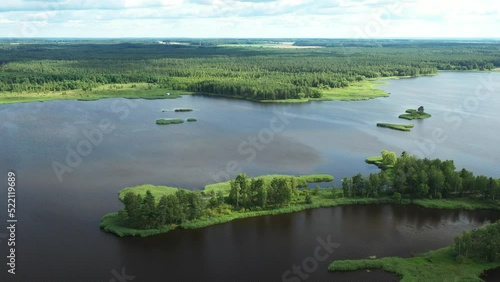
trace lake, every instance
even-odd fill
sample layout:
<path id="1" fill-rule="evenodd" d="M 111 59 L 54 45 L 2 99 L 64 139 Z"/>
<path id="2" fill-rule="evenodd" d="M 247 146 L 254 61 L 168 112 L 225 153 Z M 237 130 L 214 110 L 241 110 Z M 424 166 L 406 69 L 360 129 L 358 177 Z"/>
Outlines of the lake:
<path id="1" fill-rule="evenodd" d="M 171 100 L 142 100 L 108 99 L 87 102 L 69 101 L 0 105 L 1 158 L 0 173 L 5 176 L 10 169 L 18 174 L 17 207 L 18 273 L 13 281 L 109 281 L 115 277 L 112 269 L 136 276 L 136 281 L 233 280 L 236 275 L 250 281 L 279 280 L 284 272 L 313 254 L 319 238 L 330 237 L 341 246 L 311 274 L 311 280 L 354 279 L 388 278 L 384 273 L 331 274 L 326 271 L 327 264 L 335 259 L 393 255 L 407 256 L 447 245 L 460 233 L 500 218 L 497 212 L 431 211 L 413 207 L 365 206 L 341 207 L 301 212 L 294 214 L 239 220 L 230 223 L 197 230 L 178 230 L 167 234 L 145 238 L 117 238 L 98 229 L 100 216 L 122 208 L 116 194 L 121 188 L 146 183 L 200 189 L 205 185 L 224 180 L 240 171 L 252 176 L 277 173 L 292 174 L 326 173 L 335 175 L 337 186 L 342 177 L 376 172 L 378 168 L 363 163 L 366 157 L 379 154 L 384 149 L 432 158 L 453 159 L 458 169 L 465 167 L 475 173 L 500 178 L 500 150 L 498 134 L 500 126 L 500 73 L 482 73 L 442 72 L 439 76 L 394 80 L 380 87 L 391 93 L 390 97 L 358 102 L 316 102 L 296 105 L 260 104 L 245 101 L 199 96 L 188 96 Z M 408 123 L 397 118 L 408 108 L 416 108 L 421 105 L 434 117 L 416 122 L 412 132 L 402 132 L 376 127 L 377 122 Z M 195 117 L 199 122 L 157 127 L 157 118 L 184 118 Z M 193 108 L 193 113 L 175 113 L 174 108 Z M 6 245 L 1 243 L 0 254 L 7 254 Z M 0 210 L 6 210 L 6 201 L 0 201 Z M 0 280 L 7 276 L 3 270 Z"/>

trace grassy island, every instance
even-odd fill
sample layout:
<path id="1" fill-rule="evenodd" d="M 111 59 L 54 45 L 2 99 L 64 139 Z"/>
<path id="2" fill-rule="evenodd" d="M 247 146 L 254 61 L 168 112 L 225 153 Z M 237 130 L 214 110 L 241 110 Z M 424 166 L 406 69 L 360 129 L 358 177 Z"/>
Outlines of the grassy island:
<path id="1" fill-rule="evenodd" d="M 162 125 L 179 124 L 184 123 L 184 120 L 180 119 L 158 119 L 157 121 L 156 119 L 156 124 L 158 125 Z"/>
<path id="2" fill-rule="evenodd" d="M 129 209 L 132 201 L 140 199 L 138 203 L 149 198 L 153 205 L 161 206 L 167 199 L 177 203 L 186 201 L 185 209 L 191 211 L 168 223 L 158 225 L 153 228 L 138 228 L 131 227 L 126 222 L 131 219 L 124 215 L 127 208 L 119 212 L 106 215 L 102 218 L 100 226 L 104 230 L 120 236 L 147 236 L 167 232 L 176 228 L 193 229 L 226 222 L 236 219 L 250 217 L 294 212 L 309 208 L 326 206 L 330 206 L 333 204 L 323 200 L 336 196 L 337 190 L 333 193 L 324 189 L 311 193 L 311 196 L 318 199 L 317 203 L 305 203 L 303 199 L 304 192 L 296 190 L 298 186 L 305 186 L 309 183 L 326 182 L 332 181 L 333 177 L 329 175 L 318 174 L 301 176 L 271 175 L 248 179 L 243 175 L 232 181 L 208 185 L 204 190 L 195 192 L 178 188 L 163 186 L 144 185 L 122 189 L 119 193 L 119 198 Z M 243 198 L 235 200 L 231 192 L 234 188 L 237 180 L 239 185 L 248 185 L 261 190 L 271 187 L 260 199 L 261 206 L 253 206 L 258 199 L 257 194 L 253 195 L 252 200 Z M 339 203 L 333 203 L 334 205 L 345 204 L 354 204 L 359 200 L 349 199 L 339 199 Z M 381 199 L 363 200 L 359 203 L 378 203 Z M 227 203 L 235 203 L 231 201 L 237 201 L 236 206 Z"/>
<path id="3" fill-rule="evenodd" d="M 175 109 L 175 112 L 192 112 L 193 110 L 194 109 L 185 108 L 181 108 L 179 109 Z"/>
<path id="4" fill-rule="evenodd" d="M 188 117 L 187 122 L 197 122 L 197 119 L 195 118 L 189 118 Z"/>
<path id="5" fill-rule="evenodd" d="M 406 113 L 399 116 L 399 118 L 405 119 L 409 120 L 422 119 L 430 118 L 432 116 L 429 114 L 424 112 L 424 108 L 422 106 L 417 109 L 418 110 L 412 109 L 410 109 L 406 110 Z"/>
<path id="6" fill-rule="evenodd" d="M 377 127 L 388 128 L 395 130 L 404 131 L 411 131 L 411 130 L 414 126 L 414 124 L 405 125 L 401 124 L 380 123 L 377 123 Z"/>

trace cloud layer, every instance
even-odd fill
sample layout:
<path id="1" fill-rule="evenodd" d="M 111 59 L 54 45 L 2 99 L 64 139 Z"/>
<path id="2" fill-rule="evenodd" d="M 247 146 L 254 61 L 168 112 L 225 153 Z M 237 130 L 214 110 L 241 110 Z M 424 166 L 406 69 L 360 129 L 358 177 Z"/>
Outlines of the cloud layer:
<path id="1" fill-rule="evenodd" d="M 331 38 L 340 37 L 382 38 L 391 37 L 467 37 L 500 38 L 500 7 L 495 0 L 467 1 L 463 0 L 447 1 L 423 0 L 227 0 L 118 0 L 114 1 L 88 0 L 10 0 L 0 4 L 0 37 L 283 37 L 295 38 L 300 37 Z"/>

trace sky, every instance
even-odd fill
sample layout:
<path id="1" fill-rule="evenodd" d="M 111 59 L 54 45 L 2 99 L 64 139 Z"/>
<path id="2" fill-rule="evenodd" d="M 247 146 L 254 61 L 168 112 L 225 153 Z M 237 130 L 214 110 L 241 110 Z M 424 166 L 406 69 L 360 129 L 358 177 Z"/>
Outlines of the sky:
<path id="1" fill-rule="evenodd" d="M 141 37 L 167 38 L 178 37 L 213 38 L 408 38 L 500 38 L 500 7 L 497 0 L 359 0 L 112 0 L 2 0 L 0 4 L 0 37 L 65 37 L 106 38 Z"/>

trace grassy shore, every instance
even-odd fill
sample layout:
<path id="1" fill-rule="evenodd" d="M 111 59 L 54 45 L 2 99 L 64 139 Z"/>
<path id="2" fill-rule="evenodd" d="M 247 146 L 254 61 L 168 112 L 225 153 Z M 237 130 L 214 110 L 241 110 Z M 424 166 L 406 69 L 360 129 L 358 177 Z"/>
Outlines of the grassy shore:
<path id="1" fill-rule="evenodd" d="M 157 121 L 156 119 L 156 124 L 158 125 L 162 125 L 179 124 L 184 123 L 184 120 L 180 119 L 158 119 Z"/>
<path id="2" fill-rule="evenodd" d="M 410 258 L 389 257 L 378 259 L 346 260 L 336 261 L 329 265 L 329 270 L 338 272 L 351 271 L 363 269 L 378 269 L 394 273 L 400 277 L 402 282 L 419 281 L 454 281 L 482 281 L 479 277 L 484 271 L 499 267 L 500 263 L 484 262 L 480 262 L 468 260 L 463 263 L 456 262 L 453 249 L 449 246 L 435 251 L 433 251 Z"/>
<path id="3" fill-rule="evenodd" d="M 179 225 L 170 225 L 155 229 L 143 230 L 128 228 L 124 226 L 117 213 L 112 213 L 104 216 L 101 221 L 100 226 L 103 230 L 112 233 L 121 237 L 130 236 L 139 236 L 144 237 L 168 232 L 177 228 L 186 229 L 195 229 L 228 222 L 237 219 L 269 215 L 273 215 L 297 212 L 309 209 L 318 208 L 324 208 L 347 205 L 389 204 L 408 205 L 415 205 L 427 208 L 450 209 L 465 209 L 469 210 L 482 209 L 492 209 L 499 210 L 500 206 L 498 201 L 487 202 L 464 199 L 448 200 L 415 200 L 411 202 L 404 199 L 402 203 L 396 203 L 393 199 L 388 197 L 374 198 L 341 198 L 341 194 L 340 190 L 332 193 L 330 189 L 321 189 L 318 194 L 311 193 L 313 204 L 306 204 L 303 200 L 296 201 L 286 207 L 276 209 L 258 210 L 233 211 L 228 214 L 216 217 L 206 217 L 191 221 L 185 222 Z"/>
<path id="4" fill-rule="evenodd" d="M 401 124 L 380 123 L 377 123 L 377 127 L 388 128 L 395 130 L 404 131 L 408 132 L 409 131 L 414 127 L 414 124 L 405 125 Z"/>
<path id="5" fill-rule="evenodd" d="M 4 104 L 30 102 L 38 102 L 54 100 L 68 100 L 93 101 L 105 98 L 117 98 L 140 99 L 173 99 L 178 98 L 182 95 L 193 94 L 193 92 L 154 88 L 150 89 L 146 83 L 137 83 L 133 84 L 117 84 L 100 86 L 90 91 L 77 90 L 38 92 L 2 92 L 0 95 L 0 104 Z"/>
<path id="6" fill-rule="evenodd" d="M 279 100 L 267 100 L 259 101 L 265 103 L 305 103 L 313 101 L 357 101 L 373 99 L 381 97 L 388 97 L 389 93 L 375 87 L 379 85 L 383 85 L 388 83 L 374 80 L 364 80 L 366 81 L 356 82 L 345 88 L 319 89 L 323 96 L 319 98 L 289 99 Z"/>

